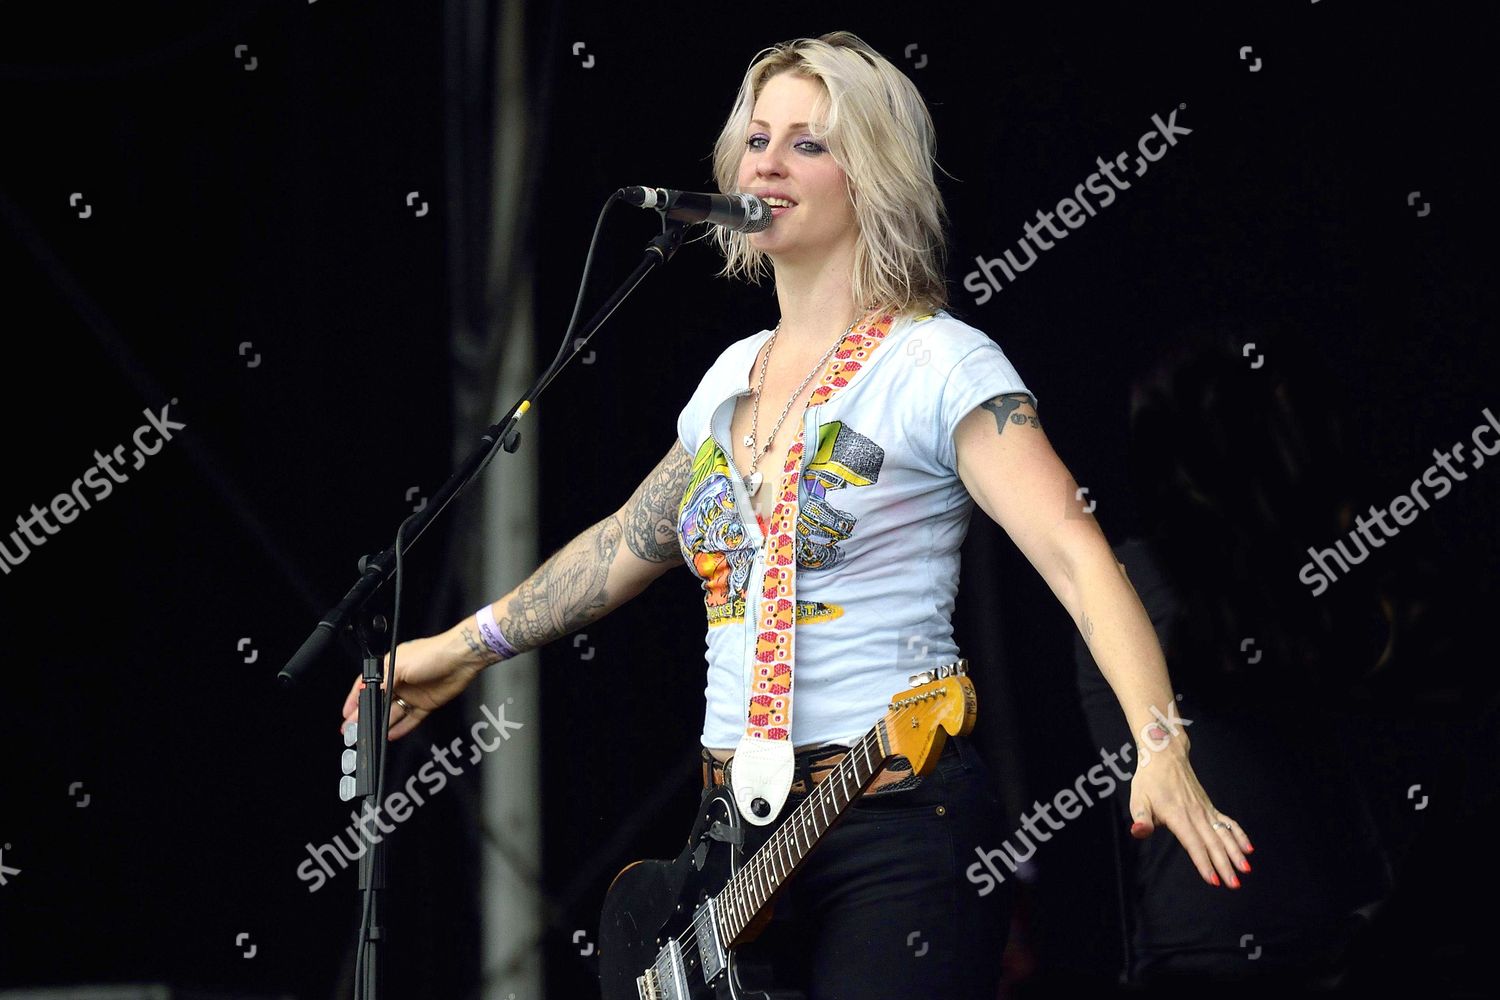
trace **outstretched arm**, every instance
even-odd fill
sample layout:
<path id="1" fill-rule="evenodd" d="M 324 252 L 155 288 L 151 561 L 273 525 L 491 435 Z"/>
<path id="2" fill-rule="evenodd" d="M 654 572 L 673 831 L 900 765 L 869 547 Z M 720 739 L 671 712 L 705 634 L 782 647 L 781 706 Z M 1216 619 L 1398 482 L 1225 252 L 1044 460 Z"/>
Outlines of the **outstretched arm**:
<path id="1" fill-rule="evenodd" d="M 603 617 L 638 594 L 674 565 L 683 565 L 676 534 L 677 507 L 688 481 L 692 459 L 677 441 L 621 508 L 580 533 L 510 592 L 491 605 L 502 634 L 518 653 L 538 648 Z M 399 738 L 464 689 L 484 669 L 501 659 L 483 643 L 472 614 L 440 634 L 402 643 L 396 660 L 394 692 L 413 708 L 410 713 L 393 701 L 389 738 Z M 360 682 L 357 678 L 343 706 L 343 725 L 357 717 Z"/>
<path id="2" fill-rule="evenodd" d="M 674 565 L 684 565 L 677 541 L 677 508 L 686 486 L 692 459 L 676 441 L 623 507 L 574 538 L 519 586 L 494 604 L 495 618 L 507 640 L 520 652 L 540 647 L 602 617 L 639 594 L 650 583 Z M 470 618 L 456 626 L 468 653 L 484 667 L 498 659 L 483 645 Z"/>
<path id="3" fill-rule="evenodd" d="M 1132 733 L 1137 735 L 1138 757 L 1131 790 L 1132 835 L 1148 837 L 1157 822 L 1165 823 L 1184 845 L 1205 881 L 1239 887 L 1235 869 L 1249 871 L 1244 852 L 1254 849 L 1239 825 L 1215 810 L 1188 763 L 1188 722 L 1179 718 L 1160 643 L 1147 614 L 1073 478 L 1044 435 L 1029 395 L 1008 393 L 981 404 L 962 419 L 954 434 L 959 476 L 978 505 L 1003 528 L 1043 578 L 1074 621 L 1120 704 Z"/>

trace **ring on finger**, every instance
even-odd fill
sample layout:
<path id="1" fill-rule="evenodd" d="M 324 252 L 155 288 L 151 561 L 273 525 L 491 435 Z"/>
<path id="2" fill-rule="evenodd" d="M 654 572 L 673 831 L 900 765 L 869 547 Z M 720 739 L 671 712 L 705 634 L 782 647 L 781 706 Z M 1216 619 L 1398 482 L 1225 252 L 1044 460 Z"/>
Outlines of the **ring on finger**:
<path id="1" fill-rule="evenodd" d="M 1228 829 L 1231 825 L 1229 822 L 1217 821 L 1210 824 L 1212 829 Z"/>
<path id="2" fill-rule="evenodd" d="M 413 708 L 403 698 L 395 695 L 394 702 L 401 707 L 405 714 L 409 716 L 413 714 Z"/>

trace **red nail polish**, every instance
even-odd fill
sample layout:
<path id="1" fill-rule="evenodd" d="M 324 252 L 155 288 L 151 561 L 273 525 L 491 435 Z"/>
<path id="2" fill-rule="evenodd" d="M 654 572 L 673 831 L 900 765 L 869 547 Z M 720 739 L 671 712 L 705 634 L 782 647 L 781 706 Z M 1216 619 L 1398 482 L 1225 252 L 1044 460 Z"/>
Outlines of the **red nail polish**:
<path id="1" fill-rule="evenodd" d="M 1216 873 L 1211 873 L 1210 880 L 1213 885 L 1217 887 L 1221 885 L 1219 877 Z"/>
<path id="2" fill-rule="evenodd" d="M 1240 864 L 1240 869 L 1244 872 L 1248 873 L 1252 871 L 1251 866 L 1247 860 L 1242 860 Z"/>
<path id="3" fill-rule="evenodd" d="M 1255 849 L 1252 844 L 1247 844 L 1246 853 L 1253 853 Z"/>
<path id="4" fill-rule="evenodd" d="M 1235 877 L 1231 875 L 1228 885 L 1233 889 L 1237 889 L 1240 888 L 1240 881 Z"/>

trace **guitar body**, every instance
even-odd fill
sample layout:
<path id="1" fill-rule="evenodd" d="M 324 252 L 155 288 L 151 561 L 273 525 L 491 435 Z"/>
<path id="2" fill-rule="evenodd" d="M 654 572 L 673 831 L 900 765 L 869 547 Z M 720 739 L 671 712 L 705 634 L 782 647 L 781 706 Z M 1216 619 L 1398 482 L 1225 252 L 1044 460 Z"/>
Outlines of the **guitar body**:
<path id="1" fill-rule="evenodd" d="M 723 966 L 715 973 L 711 957 L 707 980 L 701 951 L 694 941 L 713 952 L 712 936 L 693 932 L 693 916 L 706 901 L 715 896 L 775 830 L 777 824 L 759 827 L 743 822 L 727 788 L 721 786 L 705 794 L 685 848 L 675 861 L 641 860 L 624 869 L 612 883 L 603 905 L 598 951 L 602 1000 L 639 1000 L 643 996 L 637 979 L 658 960 L 664 946 L 674 937 L 681 942 L 680 961 L 667 976 L 675 985 L 659 993 L 674 1000 L 801 1000 L 802 993 L 771 990 L 774 971 L 766 960 L 756 958 L 754 946 L 723 950 Z M 768 908 L 748 936 L 771 918 Z M 743 837 L 743 847 L 732 843 L 734 837 Z"/>
<path id="2" fill-rule="evenodd" d="M 967 735 L 973 727 L 977 706 L 965 659 L 912 675 L 910 688 L 891 699 L 887 713 L 801 800 L 789 800 L 775 821 L 762 827 L 744 821 L 727 786 L 706 790 L 685 847 L 674 861 L 641 860 L 623 870 L 608 889 L 601 918 L 598 953 L 602 1000 L 803 1000 L 802 992 L 772 990 L 775 970 L 755 941 L 770 919 L 774 900 L 808 855 L 894 755 L 905 756 L 915 773 L 926 776 L 935 766 L 946 735 Z"/>
<path id="3" fill-rule="evenodd" d="M 598 982 L 603 1000 L 640 1000 L 637 978 L 657 960 L 662 945 L 674 937 L 681 942 L 682 993 L 660 993 L 681 1000 L 800 1000 L 802 994 L 771 990 L 771 966 L 754 956 L 754 948 L 723 949 L 723 970 L 705 980 L 702 957 L 692 943 L 702 939 L 690 929 L 697 911 L 722 888 L 775 830 L 775 825 L 752 826 L 742 820 L 727 789 L 720 788 L 704 794 L 686 846 L 675 861 L 639 861 L 619 873 L 607 892 L 598 930 Z M 772 917 L 767 909 L 760 924 Z M 740 847 L 731 841 L 742 838 Z"/>

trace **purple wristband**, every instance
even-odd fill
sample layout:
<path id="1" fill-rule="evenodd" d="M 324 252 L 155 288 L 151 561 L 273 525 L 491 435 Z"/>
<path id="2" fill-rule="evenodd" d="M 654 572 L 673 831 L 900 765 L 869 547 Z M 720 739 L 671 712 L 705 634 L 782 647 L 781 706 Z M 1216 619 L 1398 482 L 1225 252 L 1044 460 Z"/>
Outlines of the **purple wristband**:
<path id="1" fill-rule="evenodd" d="M 504 637 L 494 617 L 492 605 L 486 605 L 477 612 L 475 616 L 477 627 L 484 645 L 502 660 L 512 658 L 518 655 L 516 650 Z"/>

